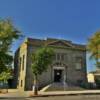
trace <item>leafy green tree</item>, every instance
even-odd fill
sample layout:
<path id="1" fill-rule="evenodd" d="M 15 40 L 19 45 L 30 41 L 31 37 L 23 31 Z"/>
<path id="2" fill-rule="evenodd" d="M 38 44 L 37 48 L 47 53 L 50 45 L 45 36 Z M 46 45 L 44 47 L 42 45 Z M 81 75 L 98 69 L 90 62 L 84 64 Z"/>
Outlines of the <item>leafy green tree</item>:
<path id="1" fill-rule="evenodd" d="M 87 47 L 89 52 L 90 52 L 91 56 L 89 57 L 95 59 L 96 63 L 96 67 L 99 68 L 100 68 L 100 31 L 97 32 L 89 39 Z"/>
<path id="2" fill-rule="evenodd" d="M 4 81 L 2 82 L 7 83 L 7 80 L 12 78 L 12 76 L 10 72 L 2 72 L 0 75 L 0 81 Z"/>
<path id="3" fill-rule="evenodd" d="M 37 52 L 33 53 L 32 56 L 32 66 L 31 64 L 33 74 L 34 76 L 34 95 L 37 95 L 38 94 L 38 90 L 37 85 L 38 75 L 40 75 L 47 70 L 48 66 L 51 64 L 53 59 L 52 58 L 54 54 L 54 53 L 53 49 L 46 47 L 42 47 L 44 48 L 39 48 L 41 49 L 37 50 Z"/>
<path id="4" fill-rule="evenodd" d="M 16 28 L 15 27 L 9 19 L 0 19 L 0 79 L 4 84 L 8 82 L 6 81 L 12 77 L 11 74 L 12 73 L 8 70 L 10 70 L 12 66 L 13 57 L 11 53 L 11 48 L 12 44 L 14 41 L 14 40 L 18 39 L 21 35 L 20 31 Z"/>
<path id="5" fill-rule="evenodd" d="M 10 50 L 12 44 L 14 40 L 18 39 L 20 36 L 21 35 L 19 30 L 16 28 L 14 26 L 10 20 L 8 19 L 1 19 L 0 22 L 0 74 L 4 71 L 8 69 L 10 66 L 11 68 L 11 66 L 13 59 L 12 55 L 11 54 L 11 50 L 10 52 L 11 48 Z"/>
<path id="6" fill-rule="evenodd" d="M 9 71 L 8 70 L 4 71 L 0 74 L 0 81 L 3 82 L 4 85 L 5 83 L 7 91 L 8 93 L 8 84 L 7 86 L 8 82 L 8 79 L 12 79 L 13 75 L 12 77 L 10 70 Z"/>

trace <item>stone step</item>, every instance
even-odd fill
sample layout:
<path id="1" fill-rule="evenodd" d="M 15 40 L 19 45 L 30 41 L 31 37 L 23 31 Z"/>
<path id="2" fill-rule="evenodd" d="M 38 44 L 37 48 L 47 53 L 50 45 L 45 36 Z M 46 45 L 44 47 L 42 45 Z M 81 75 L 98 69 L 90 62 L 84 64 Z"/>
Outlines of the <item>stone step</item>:
<path id="1" fill-rule="evenodd" d="M 41 89 L 40 91 L 44 92 L 45 91 L 62 91 L 75 90 L 80 90 L 84 89 L 78 86 L 72 85 L 70 83 L 70 85 L 66 83 L 53 83 L 51 84 L 50 84 Z"/>

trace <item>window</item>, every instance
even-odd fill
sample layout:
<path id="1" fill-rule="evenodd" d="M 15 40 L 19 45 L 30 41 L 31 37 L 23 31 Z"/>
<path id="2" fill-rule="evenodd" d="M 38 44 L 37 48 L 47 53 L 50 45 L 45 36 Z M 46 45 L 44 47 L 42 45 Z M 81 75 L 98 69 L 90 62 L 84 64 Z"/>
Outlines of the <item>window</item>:
<path id="1" fill-rule="evenodd" d="M 63 62 L 64 59 L 64 54 L 61 54 L 61 57 L 60 57 Z"/>
<path id="2" fill-rule="evenodd" d="M 56 60 L 56 53 L 53 57 L 53 60 Z"/>
<path id="3" fill-rule="evenodd" d="M 76 63 L 76 70 L 81 70 L 81 63 Z"/>
<path id="4" fill-rule="evenodd" d="M 82 57 L 76 57 L 76 62 L 78 62 L 82 63 Z"/>
<path id="5" fill-rule="evenodd" d="M 64 54 L 64 60 L 67 61 L 68 61 L 68 55 L 66 54 Z"/>
<path id="6" fill-rule="evenodd" d="M 21 58 L 20 56 L 19 63 L 20 68 L 21 66 Z"/>
<path id="7" fill-rule="evenodd" d="M 21 88 L 23 85 L 23 81 L 21 79 Z"/>
<path id="8" fill-rule="evenodd" d="M 24 70 L 24 65 L 25 55 L 23 55 L 23 59 L 22 70 Z"/>
<path id="9" fill-rule="evenodd" d="M 58 61 L 64 61 L 66 58 L 66 54 L 64 53 L 58 53 L 55 55 L 55 59 Z"/>
<path id="10" fill-rule="evenodd" d="M 60 54 L 58 52 L 57 57 L 57 61 L 61 60 L 60 59 Z"/>
<path id="11" fill-rule="evenodd" d="M 76 65 L 75 63 L 76 67 L 75 65 L 76 69 L 77 70 L 81 70 L 82 66 L 82 57 L 76 57 L 76 62 L 75 60 Z"/>
<path id="12" fill-rule="evenodd" d="M 22 60 L 20 56 L 19 59 L 19 63 L 18 61 L 19 71 L 21 71 L 21 63 L 22 65 L 21 61 L 22 63 L 21 59 Z"/>

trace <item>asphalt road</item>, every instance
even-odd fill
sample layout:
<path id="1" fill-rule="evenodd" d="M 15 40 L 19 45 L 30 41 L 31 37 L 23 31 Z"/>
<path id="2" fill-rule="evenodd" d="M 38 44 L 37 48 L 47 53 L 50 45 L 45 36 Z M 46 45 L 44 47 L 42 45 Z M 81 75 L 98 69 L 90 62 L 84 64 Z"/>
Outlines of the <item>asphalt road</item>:
<path id="1" fill-rule="evenodd" d="M 80 95 L 78 96 L 55 96 L 51 97 L 53 96 L 49 97 L 42 97 L 28 98 L 14 98 L 4 99 L 0 99 L 1 100 L 100 100 L 100 95 Z"/>

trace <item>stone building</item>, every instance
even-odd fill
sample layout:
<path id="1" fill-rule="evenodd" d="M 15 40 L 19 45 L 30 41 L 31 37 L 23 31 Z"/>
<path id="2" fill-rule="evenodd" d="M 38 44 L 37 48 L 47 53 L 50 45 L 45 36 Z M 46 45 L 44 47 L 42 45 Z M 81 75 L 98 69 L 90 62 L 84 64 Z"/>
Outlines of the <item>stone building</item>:
<path id="1" fill-rule="evenodd" d="M 35 39 L 27 38 L 20 46 L 16 52 L 15 55 L 15 71 L 14 69 L 15 76 L 14 80 L 15 79 L 14 83 L 15 87 L 16 87 L 22 90 L 31 90 L 33 85 L 33 76 L 31 66 L 31 54 L 34 52 L 36 52 L 36 50 L 44 46 L 46 46 L 50 47 L 54 49 L 55 55 L 53 59 L 54 59 L 51 65 L 49 67 L 48 65 L 48 70 L 41 75 L 40 75 L 38 79 L 39 83 L 38 85 L 39 87 L 43 87 L 54 82 L 65 82 L 68 84 L 75 85 L 79 85 L 84 84 L 87 82 L 86 67 L 86 47 L 85 45 L 81 45 L 73 43 L 70 41 L 59 39 L 48 38 L 43 40 L 39 39 Z"/>

